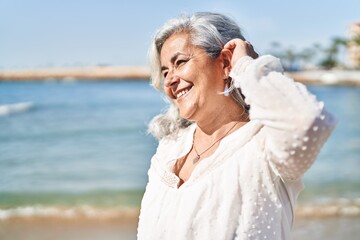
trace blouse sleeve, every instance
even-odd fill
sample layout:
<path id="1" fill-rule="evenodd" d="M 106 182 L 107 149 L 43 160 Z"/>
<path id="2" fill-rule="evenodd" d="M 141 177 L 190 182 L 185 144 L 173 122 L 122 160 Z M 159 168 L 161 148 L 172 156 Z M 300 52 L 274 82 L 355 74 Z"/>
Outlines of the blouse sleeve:
<path id="1" fill-rule="evenodd" d="M 336 119 L 326 111 L 322 102 L 318 102 L 315 96 L 308 92 L 304 85 L 293 80 L 284 75 L 279 59 L 269 55 L 259 57 L 255 60 L 247 56 L 240 59 L 235 65 L 230 74 L 234 81 L 235 86 L 240 88 L 245 97 L 245 102 L 250 105 L 249 115 L 250 119 L 259 121 L 262 126 L 262 131 L 264 135 L 264 146 L 267 158 L 273 171 L 284 180 L 294 180 L 300 178 L 313 163 L 322 146 L 334 128 L 336 123 Z"/>

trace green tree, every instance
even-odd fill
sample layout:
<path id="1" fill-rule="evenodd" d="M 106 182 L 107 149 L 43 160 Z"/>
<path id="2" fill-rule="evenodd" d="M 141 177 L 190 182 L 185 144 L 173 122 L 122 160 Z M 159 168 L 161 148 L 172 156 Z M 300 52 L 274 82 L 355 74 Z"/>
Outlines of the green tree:
<path id="1" fill-rule="evenodd" d="M 285 62 L 286 69 L 289 71 L 293 71 L 298 69 L 297 64 L 298 60 L 299 62 L 299 57 L 300 55 L 292 48 L 287 48 L 285 50 L 283 58 Z"/>
<path id="2" fill-rule="evenodd" d="M 301 60 L 301 64 L 302 68 L 307 65 L 310 65 L 314 63 L 314 59 L 316 55 L 316 49 L 315 49 L 311 47 L 307 47 L 299 52 L 299 59 Z"/>
<path id="3" fill-rule="evenodd" d="M 281 61 L 285 71 L 291 71 L 296 70 L 296 62 L 297 64 L 299 58 L 299 54 L 295 52 L 295 50 L 291 47 L 285 48 L 279 43 L 280 42 L 274 41 L 270 43 L 270 49 L 268 52 L 272 55 L 279 58 Z"/>
<path id="4" fill-rule="evenodd" d="M 347 46 L 348 42 L 348 40 L 340 37 L 334 37 L 332 39 L 329 47 L 324 49 L 324 58 L 320 61 L 320 65 L 325 68 L 328 69 L 330 69 L 336 67 L 340 65 L 340 63 L 338 59 L 338 54 L 341 46 Z"/>

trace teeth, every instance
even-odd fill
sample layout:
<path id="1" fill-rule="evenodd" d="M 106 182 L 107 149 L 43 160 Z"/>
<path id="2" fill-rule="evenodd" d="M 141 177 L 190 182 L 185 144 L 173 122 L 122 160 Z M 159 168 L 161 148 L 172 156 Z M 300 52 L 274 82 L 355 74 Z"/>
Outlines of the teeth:
<path id="1" fill-rule="evenodd" d="M 176 97 L 178 98 L 182 96 L 187 93 L 190 89 L 186 89 L 182 91 L 177 94 Z"/>

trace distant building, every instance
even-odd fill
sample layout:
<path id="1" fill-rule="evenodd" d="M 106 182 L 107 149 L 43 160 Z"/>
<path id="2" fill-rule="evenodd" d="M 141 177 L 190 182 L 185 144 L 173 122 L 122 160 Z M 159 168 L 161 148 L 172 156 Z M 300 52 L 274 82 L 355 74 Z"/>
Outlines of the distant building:
<path id="1" fill-rule="evenodd" d="M 348 47 L 348 56 L 349 62 L 351 66 L 356 68 L 360 68 L 360 26 L 360 22 L 352 23 L 349 29 L 349 33 L 350 39 L 352 39 L 356 37 L 358 38 L 358 42 L 352 41 L 349 42 Z"/>

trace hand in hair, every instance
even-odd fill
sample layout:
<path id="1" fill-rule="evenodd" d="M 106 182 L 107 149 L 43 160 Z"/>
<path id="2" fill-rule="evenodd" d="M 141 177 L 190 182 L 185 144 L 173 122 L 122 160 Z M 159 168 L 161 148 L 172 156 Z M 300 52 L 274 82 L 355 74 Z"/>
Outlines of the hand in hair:
<path id="1" fill-rule="evenodd" d="M 255 59 L 259 56 L 255 51 L 253 47 L 249 42 L 241 40 L 242 39 L 233 39 L 231 40 L 225 44 L 224 49 L 230 50 L 232 53 L 231 66 L 234 66 L 237 61 L 242 57 L 245 56 L 249 56 Z"/>

